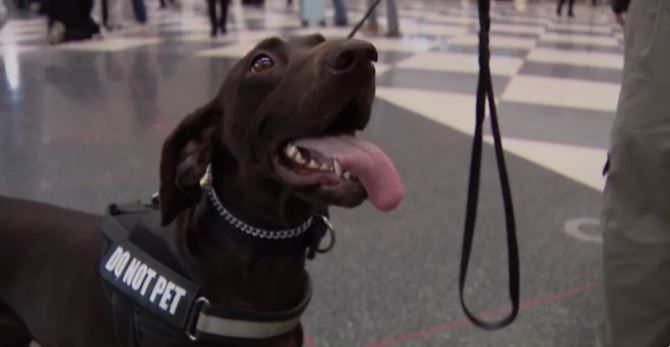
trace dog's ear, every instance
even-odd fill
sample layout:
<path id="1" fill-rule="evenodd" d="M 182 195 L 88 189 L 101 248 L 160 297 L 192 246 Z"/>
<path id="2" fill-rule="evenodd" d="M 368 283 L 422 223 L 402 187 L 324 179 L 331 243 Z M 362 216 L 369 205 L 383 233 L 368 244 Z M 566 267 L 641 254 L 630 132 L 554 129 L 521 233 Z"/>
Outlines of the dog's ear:
<path id="1" fill-rule="evenodd" d="M 198 201 L 202 192 L 199 184 L 200 178 L 204 175 L 207 165 L 211 162 L 212 150 L 218 125 L 223 117 L 223 111 L 217 107 L 216 100 L 195 111 L 182 120 L 177 127 L 168 137 L 163 145 L 160 166 L 160 179 L 159 198 L 161 214 L 161 225 L 168 225 L 181 212 Z"/>

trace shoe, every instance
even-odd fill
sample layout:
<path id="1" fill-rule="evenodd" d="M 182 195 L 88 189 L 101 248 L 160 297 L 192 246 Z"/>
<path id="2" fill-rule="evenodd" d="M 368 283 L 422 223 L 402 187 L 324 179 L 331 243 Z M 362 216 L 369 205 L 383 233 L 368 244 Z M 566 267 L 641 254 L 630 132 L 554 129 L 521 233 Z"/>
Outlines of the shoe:
<path id="1" fill-rule="evenodd" d="M 569 12 L 568 15 L 568 17 L 574 17 L 574 13 L 573 12 Z"/>
<path id="2" fill-rule="evenodd" d="M 349 25 L 347 20 L 336 20 L 335 22 L 335 26 L 340 27 L 347 27 Z"/>
<path id="3" fill-rule="evenodd" d="M 210 36 L 213 38 L 217 36 L 218 32 L 219 31 L 215 28 L 213 28 L 210 33 Z"/>
<path id="4" fill-rule="evenodd" d="M 379 30 L 378 22 L 370 20 L 366 26 L 363 30 L 368 33 L 373 34 L 377 34 Z"/>
<path id="5" fill-rule="evenodd" d="M 389 30 L 391 31 L 387 32 L 386 37 L 391 38 L 400 38 L 401 36 L 401 32 L 400 34 L 399 30 Z"/>
<path id="6" fill-rule="evenodd" d="M 48 35 L 48 42 L 53 45 L 56 44 L 61 43 L 64 41 L 65 37 L 66 29 L 63 23 L 59 21 L 55 21 L 49 30 Z"/>

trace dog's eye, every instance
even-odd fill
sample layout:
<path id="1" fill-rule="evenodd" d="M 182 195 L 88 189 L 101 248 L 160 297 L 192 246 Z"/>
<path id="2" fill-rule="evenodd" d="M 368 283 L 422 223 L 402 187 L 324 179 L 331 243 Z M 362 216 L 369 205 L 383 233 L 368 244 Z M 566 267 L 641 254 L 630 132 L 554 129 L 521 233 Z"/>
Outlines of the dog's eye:
<path id="1" fill-rule="evenodd" d="M 251 70 L 256 73 L 259 72 L 266 70 L 272 67 L 273 63 L 272 59 L 268 56 L 264 54 L 260 54 L 262 55 L 257 56 L 254 60 Z"/>

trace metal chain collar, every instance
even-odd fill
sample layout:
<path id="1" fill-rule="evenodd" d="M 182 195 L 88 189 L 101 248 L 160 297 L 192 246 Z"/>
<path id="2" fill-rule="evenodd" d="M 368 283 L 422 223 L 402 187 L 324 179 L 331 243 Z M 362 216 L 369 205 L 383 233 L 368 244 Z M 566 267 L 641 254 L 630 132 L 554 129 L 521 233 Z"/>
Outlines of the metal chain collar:
<path id="1" fill-rule="evenodd" d="M 229 223 L 236 228 L 251 236 L 263 239 L 278 240 L 282 240 L 297 237 L 305 233 L 311 226 L 313 221 L 313 217 L 311 217 L 296 228 L 281 230 L 267 230 L 254 227 L 242 221 L 225 208 L 218 197 L 212 183 L 212 176 L 211 163 L 207 167 L 205 175 L 201 179 L 200 184 L 203 189 L 205 189 L 210 200 L 215 207 L 220 216 L 224 218 Z"/>

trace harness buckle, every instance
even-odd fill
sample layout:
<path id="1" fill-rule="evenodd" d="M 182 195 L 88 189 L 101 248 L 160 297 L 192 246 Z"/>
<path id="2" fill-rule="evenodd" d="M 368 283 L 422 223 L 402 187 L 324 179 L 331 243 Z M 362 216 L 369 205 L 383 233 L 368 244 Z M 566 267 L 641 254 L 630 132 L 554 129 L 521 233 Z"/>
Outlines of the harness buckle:
<path id="1" fill-rule="evenodd" d="M 197 331 L 197 323 L 202 307 L 206 305 L 210 305 L 210 301 L 205 297 L 201 296 L 196 299 L 194 303 L 193 307 L 186 325 L 185 332 L 186 335 L 191 341 L 196 342 L 198 339 L 196 335 Z"/>

